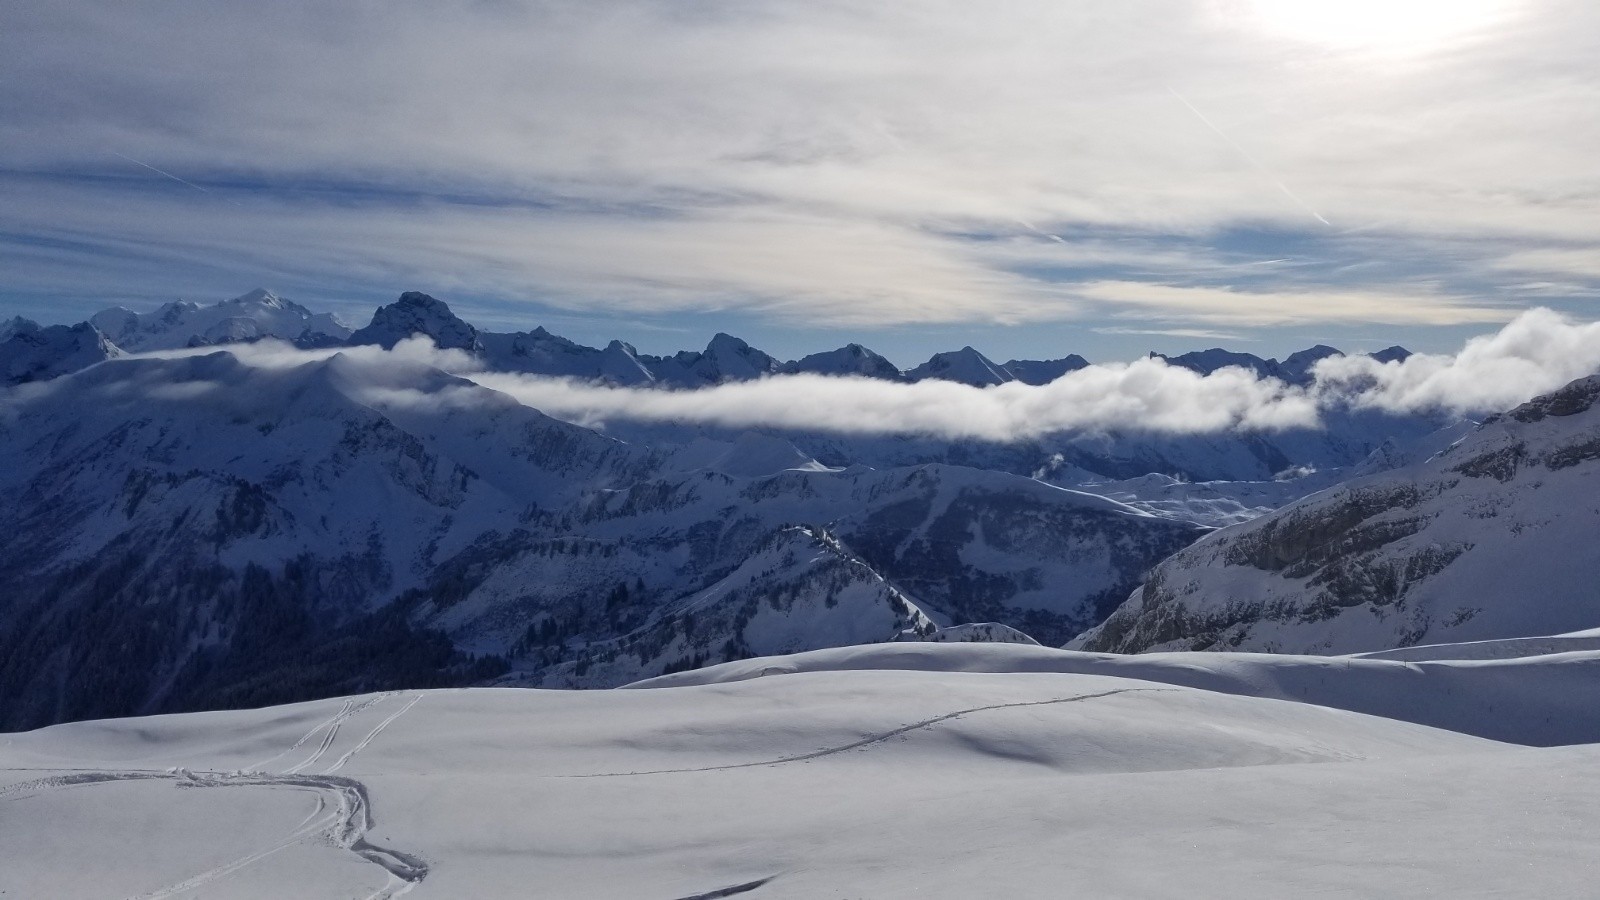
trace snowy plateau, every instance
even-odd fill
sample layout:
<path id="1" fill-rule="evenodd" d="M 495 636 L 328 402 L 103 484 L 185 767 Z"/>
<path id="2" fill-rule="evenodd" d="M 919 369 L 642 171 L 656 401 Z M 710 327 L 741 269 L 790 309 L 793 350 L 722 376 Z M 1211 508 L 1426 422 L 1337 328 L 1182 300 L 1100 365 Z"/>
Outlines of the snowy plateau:
<path id="1" fill-rule="evenodd" d="M 150 314 L 112 308 L 76 325 L 0 324 L 0 897 L 425 897 L 766 898 L 1591 896 L 1600 878 L 1600 587 L 1600 358 L 1570 358 L 1561 378 L 1491 410 L 1367 402 L 1384 380 L 1447 365 L 1396 347 L 1357 357 L 1320 345 L 1278 360 L 1215 349 L 1128 364 L 1196 390 L 1246 393 L 1261 410 L 1316 410 L 1316 416 L 1180 430 L 1137 422 L 1008 430 L 1004 436 L 743 421 L 725 414 L 586 417 L 528 402 L 519 386 L 660 405 L 745 387 L 842 383 L 877 397 L 1013 398 L 1024 410 L 1064 385 L 1106 383 L 1108 369 L 1078 356 L 999 363 L 968 346 L 904 370 L 859 343 L 785 362 L 725 333 L 700 350 L 653 357 L 620 340 L 589 348 L 546 331 L 482 332 L 432 296 L 407 292 L 359 329 L 263 290 L 217 304 L 171 303 Z"/>

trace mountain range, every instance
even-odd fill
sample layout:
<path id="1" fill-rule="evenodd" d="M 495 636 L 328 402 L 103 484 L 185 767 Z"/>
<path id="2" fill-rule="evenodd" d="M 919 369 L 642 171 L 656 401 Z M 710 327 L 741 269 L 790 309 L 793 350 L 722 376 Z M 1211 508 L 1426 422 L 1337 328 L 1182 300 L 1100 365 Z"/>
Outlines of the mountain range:
<path id="1" fill-rule="evenodd" d="M 122 352 L 133 353 L 230 344 L 277 338 L 304 348 L 373 345 L 389 348 L 410 336 L 425 335 L 441 348 L 467 351 L 491 370 L 586 379 L 614 385 L 690 388 L 780 374 L 854 375 L 893 381 L 947 380 L 982 387 L 1014 381 L 1039 386 L 1090 364 L 1076 353 L 1052 360 L 1013 360 L 998 364 L 970 346 L 936 354 L 923 364 L 904 370 L 857 343 L 784 363 L 734 336 L 717 333 L 703 350 L 658 357 L 640 353 L 630 344 L 615 339 L 602 348 L 584 346 L 539 327 L 527 332 L 483 332 L 456 315 L 445 302 L 420 292 L 405 292 L 396 302 L 377 308 L 369 325 L 353 330 L 333 314 L 317 313 L 261 288 L 239 297 L 207 306 L 175 300 L 146 315 L 121 307 L 102 310 L 84 323 L 100 336 L 87 341 L 106 345 L 101 352 L 77 347 L 50 366 L 19 363 L 38 342 L 14 341 L 40 331 L 40 325 L 19 317 L 0 325 L 0 368 L 10 385 L 53 377 Z M 1216 349 L 1156 358 L 1205 375 L 1227 365 L 1297 384 L 1309 383 L 1311 364 L 1341 351 L 1320 345 L 1278 360 Z M 1372 355 L 1383 361 L 1406 358 L 1410 351 L 1395 346 Z"/>
<path id="2" fill-rule="evenodd" d="M 0 325 L 0 360 L 13 386 L 0 390 L 0 731 L 86 718 L 267 704 L 371 690 L 489 683 L 555 687 L 607 687 L 723 662 L 861 643 L 966 641 L 1059 644 L 1095 650 L 1234 649 L 1322 653 L 1383 650 L 1427 641 L 1514 638 L 1594 626 L 1584 574 L 1594 567 L 1597 378 L 1581 381 L 1481 424 L 1440 412 L 1400 414 L 1334 404 L 1319 426 L 1174 435 L 1139 428 L 1064 430 L 1010 442 L 619 419 L 594 428 L 559 420 L 460 374 L 386 349 L 416 335 L 471 358 L 474 368 L 681 389 L 795 373 L 1035 384 L 1088 365 L 1081 357 L 995 364 L 969 346 L 904 372 L 858 344 L 784 363 L 730 335 L 670 357 L 644 356 L 620 341 L 589 349 L 548 332 L 483 333 L 431 296 L 409 292 L 357 329 L 261 290 L 212 307 L 175 302 L 148 316 L 114 309 L 76 326 Z M 1202 374 L 1229 365 L 1296 384 L 1334 350 L 1321 346 L 1278 361 L 1212 350 L 1169 359 Z M 264 337 L 316 352 L 253 352 Z"/>

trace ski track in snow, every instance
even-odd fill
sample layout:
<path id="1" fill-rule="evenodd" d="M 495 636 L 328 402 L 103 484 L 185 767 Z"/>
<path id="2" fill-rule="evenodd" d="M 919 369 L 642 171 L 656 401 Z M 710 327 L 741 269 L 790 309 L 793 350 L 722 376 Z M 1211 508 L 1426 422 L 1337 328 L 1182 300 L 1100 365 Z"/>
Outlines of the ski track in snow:
<path id="1" fill-rule="evenodd" d="M 362 701 L 347 698 L 337 713 L 313 727 L 286 750 L 236 773 L 194 772 L 184 769 L 83 770 L 72 774 L 37 779 L 0 788 L 0 801 L 18 793 L 28 797 L 42 791 L 134 780 L 170 780 L 180 787 L 222 787 L 261 786 L 314 791 L 317 797 L 313 810 L 287 837 L 255 852 L 131 900 L 161 900 L 197 889 L 303 841 L 319 837 L 386 870 L 389 882 L 365 900 L 390 900 L 408 892 L 428 874 L 428 866 L 416 856 L 370 844 L 364 837 L 373 824 L 367 789 L 359 780 L 333 775 L 425 696 L 422 691 L 376 726 L 360 741 L 320 775 L 301 773 L 321 759 L 334 744 L 342 724 L 396 694 L 388 691 Z M 320 733 L 323 739 L 308 758 L 274 776 L 259 770 L 306 745 Z"/>
<path id="2" fill-rule="evenodd" d="M 366 785 L 351 778 L 323 775 L 199 772 L 177 769 L 165 772 L 135 771 L 90 772 L 44 778 L 0 788 L 0 800 L 18 792 L 28 796 L 47 790 L 134 780 L 168 780 L 180 787 L 200 788 L 257 786 L 315 790 L 320 793 L 318 810 L 285 838 L 266 847 L 173 884 L 133 897 L 128 900 L 159 900 L 192 891 L 308 839 L 318 836 L 386 870 L 388 883 L 370 896 L 367 900 L 389 900 L 409 891 L 428 874 L 428 865 L 415 856 L 369 843 L 365 836 L 374 824 Z M 334 810 L 319 817 L 318 813 L 325 809 L 331 794 Z"/>
<path id="3" fill-rule="evenodd" d="M 808 753 L 766 760 L 713 766 L 651 770 L 631 772 L 588 773 L 544 776 L 558 778 L 604 778 L 719 771 L 803 762 L 859 749 L 887 741 L 897 736 L 976 713 L 1004 709 L 1073 703 L 1128 693 L 1178 691 L 1180 688 L 1123 688 L 1070 697 L 993 704 L 954 711 L 879 733 L 845 745 L 822 749 Z"/>
<path id="4" fill-rule="evenodd" d="M 338 771 L 356 755 L 365 748 L 382 732 L 419 702 L 425 694 L 419 692 L 410 702 L 381 722 L 368 733 L 359 743 L 344 754 L 335 762 L 324 770 L 323 774 L 330 774 Z"/>
<path id="5" fill-rule="evenodd" d="M 717 900 L 753 891 L 774 880 L 778 876 L 769 876 L 769 877 L 730 886 L 681 898 L 679 900 Z"/>
<path id="6" fill-rule="evenodd" d="M 347 707 L 312 732 L 326 728 L 323 738 L 318 747 L 309 757 L 298 764 L 283 771 L 284 774 L 297 774 L 317 763 L 333 745 L 341 727 L 345 722 L 366 710 L 382 702 L 392 696 L 392 692 L 385 692 L 353 705 L 353 701 L 347 701 Z"/>
<path id="7" fill-rule="evenodd" d="M 297 750 L 323 729 L 333 727 L 338 722 L 350 714 L 356 703 L 356 698 L 352 697 L 345 699 L 340 710 L 331 717 L 315 726 L 288 748 L 271 757 L 246 767 L 246 771 L 259 771 L 264 769 L 270 764 Z"/>

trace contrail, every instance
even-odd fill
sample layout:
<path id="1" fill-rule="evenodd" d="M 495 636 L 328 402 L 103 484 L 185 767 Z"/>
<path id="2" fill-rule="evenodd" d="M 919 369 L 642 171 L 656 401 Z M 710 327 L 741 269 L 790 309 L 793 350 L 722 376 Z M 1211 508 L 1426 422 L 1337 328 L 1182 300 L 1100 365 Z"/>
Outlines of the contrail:
<path id="1" fill-rule="evenodd" d="M 1233 149 L 1253 167 L 1270 180 L 1294 203 L 1326 226 L 1333 227 L 1331 223 L 1313 208 L 1298 197 L 1286 185 L 1217 126 L 1196 107 L 1175 90 L 1168 87 L 1169 93 L 1193 113 L 1196 117 Z"/>
<path id="2" fill-rule="evenodd" d="M 1058 243 L 1067 244 L 1066 240 L 1058 235 L 1044 231 L 1024 220 L 1018 219 L 1014 220 L 1028 230 Z"/>
<path id="3" fill-rule="evenodd" d="M 205 188 L 141 161 L 134 159 L 119 152 L 110 151 L 116 156 L 157 173 L 172 180 L 208 194 L 213 193 Z"/>

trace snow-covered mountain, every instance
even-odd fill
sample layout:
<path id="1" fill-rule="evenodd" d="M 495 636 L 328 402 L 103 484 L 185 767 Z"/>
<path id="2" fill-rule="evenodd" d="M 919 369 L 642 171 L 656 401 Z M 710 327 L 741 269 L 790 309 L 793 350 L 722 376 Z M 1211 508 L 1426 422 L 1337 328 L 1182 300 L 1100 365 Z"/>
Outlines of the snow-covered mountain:
<path id="1" fill-rule="evenodd" d="M 1051 360 L 1012 360 L 1004 364 L 1001 368 L 1016 380 L 1026 384 L 1035 385 L 1047 384 L 1067 373 L 1088 367 L 1090 363 L 1083 357 L 1076 354 L 1070 354 L 1065 358 Z"/>
<path id="2" fill-rule="evenodd" d="M 1314 653 L 1345 653 L 1431 643 L 1524 637 L 1600 626 L 1600 599 L 1593 576 L 1600 563 L 1600 376 L 1591 376 L 1490 419 L 1444 452 L 1424 462 L 1340 484 L 1265 517 L 1217 532 L 1171 558 L 1103 625 L 1076 640 L 1073 646 L 1099 650 L 1235 649 Z"/>
<path id="3" fill-rule="evenodd" d="M 234 299 L 207 306 L 188 301 L 166 303 L 153 313 L 143 314 L 121 307 L 105 310 L 94 315 L 89 321 L 120 348 L 130 353 L 252 341 L 267 337 L 273 337 L 310 347 L 335 345 L 350 337 L 351 330 L 334 315 L 314 312 L 296 303 L 279 297 L 264 289 L 257 289 Z"/>
<path id="4" fill-rule="evenodd" d="M 1171 356 L 1152 352 L 1150 357 L 1161 359 L 1170 364 L 1206 375 L 1227 367 L 1243 368 L 1261 378 L 1275 378 L 1294 385 L 1310 385 L 1313 380 L 1312 368 L 1318 362 L 1327 358 L 1344 355 L 1342 351 L 1326 345 L 1317 345 L 1288 355 L 1282 360 L 1264 358 L 1251 354 L 1216 348 Z M 1406 348 L 1396 345 L 1367 355 L 1380 362 L 1401 361 L 1412 355 Z"/>
<path id="5" fill-rule="evenodd" d="M 37 323 L 20 316 L 16 316 L 9 319 L 0 321 L 0 344 L 8 341 L 15 335 L 37 331 L 41 326 Z"/>
<path id="6" fill-rule="evenodd" d="M 803 373 L 838 376 L 854 375 L 893 381 L 905 380 L 902 372 L 884 357 L 859 344 L 852 343 L 836 350 L 812 354 L 795 361 L 784 364 L 780 371 L 785 374 L 798 374 Z"/>
<path id="7" fill-rule="evenodd" d="M 121 350 L 111 342 L 94 326 L 87 322 L 71 326 L 59 325 L 40 327 L 26 320 L 18 319 L 9 324 L 10 336 L 0 340 L 0 385 L 15 385 L 52 379 L 122 355 Z"/>
<path id="8" fill-rule="evenodd" d="M 481 357 L 486 352 L 476 328 L 455 314 L 445 302 L 424 293 L 412 291 L 403 293 L 396 302 L 377 308 L 370 323 L 349 336 L 348 343 L 353 346 L 376 345 L 389 350 L 402 340 L 418 335 L 428 337 L 441 349 L 461 350 Z"/>
<path id="9" fill-rule="evenodd" d="M 983 387 L 1005 383 L 1017 378 L 970 346 L 965 346 L 961 350 L 937 353 L 926 362 L 905 372 L 905 377 L 911 381 L 934 379 L 953 381 L 979 387 Z"/>
<path id="10" fill-rule="evenodd" d="M 0 396 L 0 492 L 15 500 L 0 507 L 0 715 L 9 728 L 91 716 L 280 700 L 381 683 L 471 680 L 494 668 L 528 683 L 607 685 L 686 663 L 899 635 L 969 621 L 1001 622 L 1056 643 L 1098 620 L 1154 563 L 1202 533 L 1198 527 L 1011 474 L 950 466 L 832 469 L 767 435 L 670 451 L 617 440 L 549 417 L 474 383 L 368 349 L 255 366 L 252 355 L 222 350 L 201 355 L 115 359 L 30 391 Z"/>
<path id="11" fill-rule="evenodd" d="M 530 332 L 499 333 L 482 332 L 478 334 L 486 364 L 495 370 L 573 378 L 627 386 L 656 384 L 657 377 L 632 345 L 613 340 L 603 350 L 584 346 L 539 327 Z"/>

